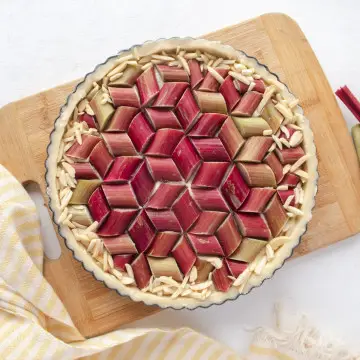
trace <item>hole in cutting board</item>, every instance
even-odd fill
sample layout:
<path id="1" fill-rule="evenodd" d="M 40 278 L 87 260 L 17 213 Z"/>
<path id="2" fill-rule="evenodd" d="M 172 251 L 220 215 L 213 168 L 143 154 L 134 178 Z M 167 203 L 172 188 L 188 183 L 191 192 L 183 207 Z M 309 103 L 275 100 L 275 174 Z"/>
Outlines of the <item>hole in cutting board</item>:
<path id="1" fill-rule="evenodd" d="M 42 193 L 38 184 L 34 182 L 29 182 L 25 184 L 24 183 L 24 187 L 34 202 L 36 206 L 40 220 L 40 226 L 41 236 L 43 244 L 45 256 L 52 260 L 58 259 L 61 255 L 61 248 L 55 231 L 53 225 L 52 221 L 44 200 Z"/>

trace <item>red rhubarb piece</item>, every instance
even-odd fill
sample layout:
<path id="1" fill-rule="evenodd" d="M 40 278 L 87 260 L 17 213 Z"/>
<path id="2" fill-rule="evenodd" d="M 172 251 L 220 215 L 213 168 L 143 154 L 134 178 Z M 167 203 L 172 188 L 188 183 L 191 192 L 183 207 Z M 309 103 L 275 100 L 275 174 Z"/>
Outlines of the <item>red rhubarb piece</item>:
<path id="1" fill-rule="evenodd" d="M 241 97 L 239 93 L 235 87 L 233 82 L 233 78 L 231 76 L 227 76 L 225 80 L 221 85 L 219 88 L 219 91 L 223 96 L 226 102 L 227 108 L 230 113 L 236 105 L 237 105 L 240 100 Z"/>
<path id="2" fill-rule="evenodd" d="M 181 175 L 177 167 L 174 162 L 171 158 L 163 158 L 147 157 L 147 161 L 149 170 L 153 177 L 155 181 L 181 181 L 182 179 Z"/>
<path id="3" fill-rule="evenodd" d="M 143 252 L 147 250 L 151 244 L 154 239 L 156 234 L 156 230 L 152 223 L 148 217 L 145 211 L 142 211 L 137 217 L 130 227 L 128 231 L 136 246 L 139 252 Z"/>
<path id="4" fill-rule="evenodd" d="M 257 214 L 243 213 L 235 214 L 241 233 L 245 237 L 264 239 L 271 239 L 271 233 L 268 225 L 262 215 Z"/>
<path id="5" fill-rule="evenodd" d="M 273 140 L 271 137 L 257 136 L 253 136 L 248 139 L 242 148 L 238 156 L 236 157 L 235 161 L 250 162 L 261 162 L 272 144 L 273 144 Z"/>
<path id="6" fill-rule="evenodd" d="M 300 179 L 297 175 L 291 173 L 287 173 L 284 177 L 280 184 L 278 185 L 286 185 L 291 188 L 294 188 L 299 183 Z"/>
<path id="7" fill-rule="evenodd" d="M 172 110 L 159 109 L 145 108 L 145 113 L 155 129 L 157 130 L 161 128 L 168 128 L 181 129 L 181 126 L 177 119 L 175 115 Z"/>
<path id="8" fill-rule="evenodd" d="M 137 200 L 142 207 L 147 201 L 154 187 L 155 183 L 150 174 L 148 170 L 145 161 L 138 169 L 130 182 L 131 185 L 135 193 Z"/>
<path id="9" fill-rule="evenodd" d="M 230 213 L 225 221 L 221 224 L 216 233 L 216 236 L 224 252 L 225 256 L 230 256 L 238 247 L 242 241 L 242 237 L 240 233 L 233 217 Z"/>
<path id="10" fill-rule="evenodd" d="M 175 106 L 188 86 L 190 84 L 183 82 L 166 82 L 162 87 L 153 105 L 151 106 L 156 107 L 167 108 Z"/>
<path id="11" fill-rule="evenodd" d="M 194 59 L 193 59 L 188 62 L 188 63 L 190 71 L 190 76 L 191 88 L 193 89 L 197 87 L 201 82 L 203 79 L 204 78 L 200 68 L 199 62 Z"/>
<path id="12" fill-rule="evenodd" d="M 234 79 L 233 82 L 235 87 L 239 92 L 242 95 L 246 93 L 248 91 L 249 85 L 246 84 L 236 79 Z"/>
<path id="13" fill-rule="evenodd" d="M 217 132 L 227 117 L 226 115 L 217 113 L 206 113 L 201 115 L 199 119 L 192 129 L 189 134 L 192 137 L 213 137 Z"/>
<path id="14" fill-rule="evenodd" d="M 244 272 L 248 266 L 248 263 L 226 259 L 225 261 L 232 276 L 236 278 Z"/>
<path id="15" fill-rule="evenodd" d="M 74 143 L 66 153 L 67 156 L 71 158 L 79 159 L 84 160 L 88 158 L 93 149 L 96 145 L 96 144 L 102 140 L 99 137 L 90 135 L 82 135 L 82 142 L 81 146 L 78 142 L 74 142 Z"/>
<path id="16" fill-rule="evenodd" d="M 137 155 L 137 152 L 128 134 L 124 133 L 102 133 L 102 135 L 109 149 L 114 156 L 126 156 Z"/>
<path id="17" fill-rule="evenodd" d="M 298 146 L 299 147 L 291 148 L 283 148 L 282 150 L 278 149 L 275 149 L 277 155 L 280 161 L 283 165 L 288 164 L 293 164 L 303 156 L 305 155 L 305 153 L 302 147 Z"/>
<path id="18" fill-rule="evenodd" d="M 262 187 L 260 188 L 269 187 L 276 187 L 276 180 L 273 172 L 270 167 L 266 164 L 262 163 L 239 163 L 237 166 L 243 178 L 247 184 L 251 187 Z"/>
<path id="19" fill-rule="evenodd" d="M 150 199 L 146 207 L 153 209 L 169 209 L 180 194 L 185 188 L 184 184 L 168 183 L 161 183 L 157 189 Z"/>
<path id="20" fill-rule="evenodd" d="M 142 152 L 144 151 L 154 135 L 154 131 L 145 117 L 142 113 L 138 113 L 133 119 L 130 125 L 128 130 L 128 134 L 132 141 L 137 151 Z"/>
<path id="21" fill-rule="evenodd" d="M 176 147 L 172 155 L 172 158 L 179 169 L 182 175 L 187 182 L 200 163 L 201 160 L 194 147 L 190 140 L 187 138 L 183 138 Z"/>
<path id="22" fill-rule="evenodd" d="M 109 119 L 109 124 L 106 129 L 105 131 L 108 132 L 127 131 L 130 124 L 135 115 L 138 113 L 139 109 L 135 107 L 125 106 L 121 106 L 116 109 L 116 110 L 114 114 L 110 120 Z"/>
<path id="23" fill-rule="evenodd" d="M 294 196 L 294 197 L 291 201 L 289 205 L 294 206 L 295 204 L 295 199 L 294 193 L 295 195 L 294 189 L 290 189 L 288 190 L 279 190 L 277 191 L 282 203 L 285 204 L 286 200 L 291 196 Z"/>
<path id="24" fill-rule="evenodd" d="M 243 212 L 262 213 L 271 198 L 275 193 L 275 189 L 269 188 L 251 188 L 249 194 L 247 198 L 241 207 L 239 211 Z"/>
<path id="25" fill-rule="evenodd" d="M 229 155 L 232 160 L 235 157 L 245 142 L 244 138 L 242 136 L 238 130 L 232 119 L 229 116 L 225 121 L 218 135 Z"/>
<path id="26" fill-rule="evenodd" d="M 141 106 L 145 106 L 156 97 L 159 93 L 159 86 L 157 80 L 156 81 L 155 71 L 153 67 L 151 67 L 145 71 L 137 78 L 136 83 L 138 90 L 140 98 Z"/>
<path id="27" fill-rule="evenodd" d="M 163 128 L 165 129 L 160 129 L 156 132 L 154 137 L 146 152 L 147 155 L 160 156 L 170 157 L 183 135 L 184 134 L 182 130 L 174 129 L 167 129 Z"/>
<path id="28" fill-rule="evenodd" d="M 194 226 L 190 229 L 190 233 L 192 234 L 201 235 L 213 235 L 219 226 L 224 220 L 227 214 L 223 212 L 211 211 L 203 211 Z"/>
<path id="29" fill-rule="evenodd" d="M 283 171 L 283 167 L 280 162 L 277 156 L 276 156 L 274 152 L 271 152 L 264 158 L 264 162 L 271 168 L 275 176 L 276 182 L 279 183 L 284 177 Z"/>
<path id="30" fill-rule="evenodd" d="M 224 146 L 219 138 L 208 138 L 204 139 L 192 139 L 193 144 L 203 160 L 208 161 L 214 161 L 218 162 L 225 161 L 230 161 L 230 158 Z"/>
<path id="31" fill-rule="evenodd" d="M 157 65 L 157 69 L 160 74 L 161 77 L 164 82 L 188 82 L 189 78 L 187 72 L 182 68 L 175 67 L 171 67 L 167 65 Z"/>
<path id="32" fill-rule="evenodd" d="M 88 203 L 88 207 L 92 217 L 94 221 L 96 221 L 100 224 L 103 222 L 110 212 L 110 209 L 108 205 L 104 194 L 101 188 L 99 186 L 93 193 L 90 197 Z"/>
<path id="33" fill-rule="evenodd" d="M 180 237 L 180 233 L 169 231 L 165 231 L 163 232 L 158 232 L 147 253 L 149 256 L 158 257 L 167 257 L 169 253 L 174 246 L 176 242 L 179 238 Z"/>
<path id="34" fill-rule="evenodd" d="M 95 168 L 98 172 L 103 179 L 109 170 L 114 160 L 114 159 L 110 154 L 105 145 L 103 142 L 99 142 L 94 148 L 90 155 L 90 159 L 89 157 L 90 162 Z"/>
<path id="35" fill-rule="evenodd" d="M 86 122 L 89 128 L 97 128 L 96 123 L 94 117 L 86 113 L 82 113 L 84 114 L 79 115 L 78 120 L 81 122 Z"/>
<path id="36" fill-rule="evenodd" d="M 189 190 L 186 190 L 177 200 L 174 204 L 172 208 L 180 224 L 184 231 L 186 231 L 193 225 L 200 215 L 201 211 L 200 210 L 193 199 L 192 199 L 190 195 Z"/>
<path id="37" fill-rule="evenodd" d="M 219 189 L 196 189 L 192 189 L 192 194 L 195 201 L 200 208 L 204 210 L 221 211 L 227 212 L 229 210 L 227 205 L 225 201 L 221 195 Z"/>
<path id="38" fill-rule="evenodd" d="M 95 170 L 91 165 L 90 163 L 86 162 L 84 163 L 77 163 L 71 164 L 75 171 L 75 178 L 78 179 L 97 179 L 99 178 L 98 175 Z"/>
<path id="39" fill-rule="evenodd" d="M 174 247 L 172 251 L 172 254 L 176 261 L 180 269 L 185 276 L 187 275 L 195 263 L 196 261 L 196 255 L 187 241 L 183 235 L 181 238 Z"/>
<path id="40" fill-rule="evenodd" d="M 232 114 L 232 115 L 237 116 L 246 116 L 251 117 L 262 99 L 262 94 L 257 92 L 251 91 L 249 91 L 244 94 L 237 106 L 233 109 Z"/>
<path id="41" fill-rule="evenodd" d="M 136 107 L 140 107 L 139 96 L 135 86 L 134 87 L 128 88 L 109 87 L 108 89 L 112 100 L 115 107 L 123 106 Z"/>
<path id="42" fill-rule="evenodd" d="M 120 157 L 116 157 L 112 166 L 105 178 L 105 182 L 120 182 L 129 181 L 132 176 L 142 161 L 141 157 L 129 156 L 122 156 Z"/>
<path id="43" fill-rule="evenodd" d="M 172 210 L 165 210 L 159 211 L 151 210 L 147 209 L 146 212 L 150 220 L 154 226 L 158 231 L 164 231 L 168 230 L 171 231 L 180 232 L 181 228 L 176 216 L 175 215 Z"/>
<path id="44" fill-rule="evenodd" d="M 152 275 L 151 272 L 148 262 L 144 254 L 140 254 L 132 263 L 131 265 L 134 275 L 137 287 L 141 289 L 145 288 L 149 283 Z"/>
<path id="45" fill-rule="evenodd" d="M 200 91 L 217 92 L 219 89 L 219 82 L 214 78 L 212 74 L 208 71 L 205 76 L 204 80 L 199 88 Z M 228 70 L 227 69 L 223 69 L 219 68 L 221 69 L 214 69 L 218 74 L 224 78 L 225 78 L 228 72 Z"/>
<path id="46" fill-rule="evenodd" d="M 231 206 L 233 210 L 238 210 L 241 206 L 243 202 L 244 202 L 250 191 L 250 189 L 242 177 L 238 169 L 234 166 L 228 175 L 224 183 L 221 188 L 222 193 L 225 198 L 230 206 Z"/>
<path id="47" fill-rule="evenodd" d="M 199 187 L 214 188 L 219 186 L 225 174 L 225 173 L 229 166 L 229 163 L 225 162 L 205 162 L 201 164 L 201 165 L 192 183 L 192 187 Z"/>
<path id="48" fill-rule="evenodd" d="M 264 80 L 259 79 L 255 79 L 254 81 L 255 85 L 255 88 L 254 86 L 253 91 L 258 92 L 263 94 L 265 91 L 265 85 L 263 81 Z"/>
<path id="49" fill-rule="evenodd" d="M 274 238 L 279 235 L 282 229 L 287 221 L 287 215 L 279 196 L 275 195 L 270 201 L 264 212 L 264 215 L 272 234 Z"/>
<path id="50" fill-rule="evenodd" d="M 190 241 L 193 247 L 198 255 L 213 255 L 224 256 L 223 251 L 216 237 L 212 235 L 208 236 L 196 235 L 192 234 L 188 234 L 189 241 Z"/>
<path id="51" fill-rule="evenodd" d="M 138 204 L 136 200 L 135 195 L 132 189 L 129 184 L 117 184 L 115 185 L 102 185 L 103 190 L 106 198 L 108 202 L 111 207 L 134 208 L 138 208 Z"/>
<path id="52" fill-rule="evenodd" d="M 185 131 L 194 124 L 200 111 L 198 106 L 190 90 L 186 89 L 185 91 L 175 108 L 175 112 L 180 123 Z"/>
<path id="53" fill-rule="evenodd" d="M 126 264 L 130 264 L 134 256 L 131 254 L 120 254 L 122 255 L 117 255 L 113 256 L 113 260 L 115 269 L 119 270 L 124 271 L 126 270 L 125 266 Z"/>
<path id="54" fill-rule="evenodd" d="M 343 86 L 338 89 L 335 93 L 339 98 L 345 105 L 353 114 L 357 119 L 359 122 L 360 120 L 360 103 L 359 101 L 350 90 L 347 86 Z"/>
<path id="55" fill-rule="evenodd" d="M 225 263 L 223 261 L 223 265 L 220 269 L 215 269 L 212 274 L 212 278 L 215 288 L 219 291 L 223 292 L 227 292 L 231 286 L 233 282 L 229 277 L 231 274 L 228 269 Z"/>
<path id="56" fill-rule="evenodd" d="M 131 239 L 128 234 L 122 234 L 122 235 L 114 237 L 106 237 L 102 238 L 104 245 L 106 249 L 111 255 L 124 254 L 136 254 L 137 252 L 135 245 Z"/>
<path id="57" fill-rule="evenodd" d="M 280 138 L 284 138 L 288 140 L 289 140 L 296 130 L 287 126 L 286 127 L 287 131 L 288 129 L 289 135 L 290 136 L 286 136 L 286 135 L 281 129 L 281 133 L 279 137 Z"/>
<path id="58" fill-rule="evenodd" d="M 134 218 L 138 211 L 134 209 L 112 209 L 108 217 L 97 231 L 97 235 L 106 237 L 109 236 L 117 236 L 123 234 L 131 222 Z"/>

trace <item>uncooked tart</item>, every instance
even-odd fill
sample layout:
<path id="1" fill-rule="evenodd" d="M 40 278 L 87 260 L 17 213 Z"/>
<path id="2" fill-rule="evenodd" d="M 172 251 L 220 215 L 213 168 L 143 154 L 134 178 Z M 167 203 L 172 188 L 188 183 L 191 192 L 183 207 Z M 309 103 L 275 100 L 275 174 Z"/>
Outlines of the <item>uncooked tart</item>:
<path id="1" fill-rule="evenodd" d="M 68 99 L 55 123 L 48 149 L 47 174 L 48 194 L 55 221 L 68 246 L 89 271 L 112 288 L 136 301 L 176 308 L 206 306 L 245 294 L 271 276 L 291 254 L 310 220 L 316 191 L 317 163 L 312 133 L 297 100 L 277 77 L 255 59 L 226 45 L 201 39 L 186 38 L 148 42 L 110 58 L 85 77 Z"/>

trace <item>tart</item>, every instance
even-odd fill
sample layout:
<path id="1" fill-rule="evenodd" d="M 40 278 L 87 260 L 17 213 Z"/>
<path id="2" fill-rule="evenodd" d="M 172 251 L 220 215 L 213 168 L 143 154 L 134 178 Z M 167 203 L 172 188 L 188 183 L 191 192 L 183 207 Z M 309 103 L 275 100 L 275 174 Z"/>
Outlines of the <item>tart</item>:
<path id="1" fill-rule="evenodd" d="M 63 107 L 51 136 L 46 164 L 49 201 L 59 231 L 76 258 L 98 279 L 121 294 L 130 296 L 133 300 L 173 308 L 206 306 L 245 294 L 271 276 L 291 254 L 310 220 L 317 186 L 317 162 L 312 133 L 296 98 L 267 68 L 245 54 L 221 43 L 186 38 L 149 42 L 122 52 L 100 65 L 78 85 Z"/>

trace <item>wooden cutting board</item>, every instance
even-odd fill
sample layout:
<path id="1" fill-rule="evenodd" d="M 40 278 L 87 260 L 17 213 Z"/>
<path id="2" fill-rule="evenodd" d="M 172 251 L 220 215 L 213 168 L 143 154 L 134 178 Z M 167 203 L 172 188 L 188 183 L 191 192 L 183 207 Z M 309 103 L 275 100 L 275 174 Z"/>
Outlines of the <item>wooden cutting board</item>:
<path id="1" fill-rule="evenodd" d="M 266 14 L 257 18 L 207 34 L 204 38 L 221 41 L 254 56 L 279 76 L 299 98 L 314 131 L 319 160 L 319 189 L 313 219 L 295 255 L 303 255 L 346 238 L 360 231 L 360 183 L 358 162 L 348 130 L 332 91 L 315 55 L 301 30 L 293 20 L 284 14 Z M 0 110 L 0 163 L 6 167 L 22 182 L 34 181 L 39 184 L 45 197 L 44 163 L 46 156 L 46 149 L 53 124 L 66 97 L 73 89 L 76 82 L 72 82 L 7 105 Z M 69 311 L 74 322 L 84 336 L 90 337 L 109 331 L 158 311 L 157 307 L 149 307 L 120 296 L 114 291 L 108 289 L 100 282 L 95 280 L 73 257 L 60 238 L 62 257 L 55 261 L 45 260 L 45 275 Z"/>

